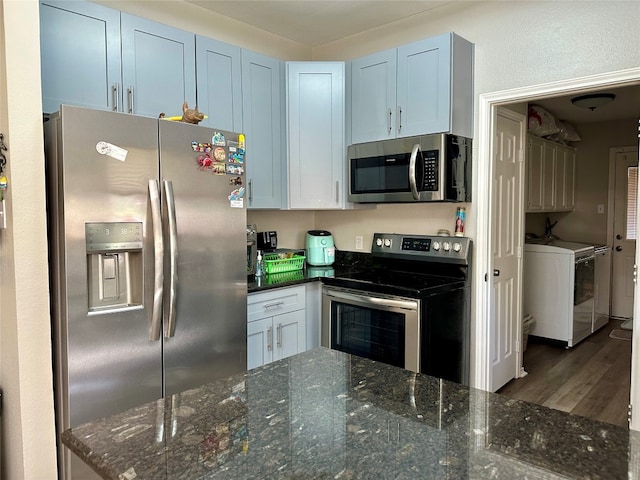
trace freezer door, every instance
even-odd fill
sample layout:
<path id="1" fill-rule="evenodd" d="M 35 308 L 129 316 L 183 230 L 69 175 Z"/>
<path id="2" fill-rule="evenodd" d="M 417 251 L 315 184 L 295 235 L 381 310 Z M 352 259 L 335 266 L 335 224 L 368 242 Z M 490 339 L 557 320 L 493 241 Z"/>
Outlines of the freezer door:
<path id="1" fill-rule="evenodd" d="M 159 398 L 162 393 L 161 341 L 150 341 L 150 306 L 152 298 L 153 271 L 142 272 L 145 267 L 152 268 L 154 251 L 150 233 L 148 181 L 158 176 L 157 120 L 118 113 L 65 106 L 47 124 L 47 164 L 51 250 L 52 294 L 56 365 L 56 391 L 58 427 L 64 429 Z"/>
<path id="2" fill-rule="evenodd" d="M 209 128 L 177 122 L 162 120 L 160 124 L 160 150 L 166 254 L 165 271 L 165 298 L 163 310 L 164 332 L 165 396 L 223 377 L 246 370 L 246 215 L 244 195 L 244 158 L 237 145 L 238 135 Z M 223 135 L 225 146 L 214 144 L 222 142 Z"/>

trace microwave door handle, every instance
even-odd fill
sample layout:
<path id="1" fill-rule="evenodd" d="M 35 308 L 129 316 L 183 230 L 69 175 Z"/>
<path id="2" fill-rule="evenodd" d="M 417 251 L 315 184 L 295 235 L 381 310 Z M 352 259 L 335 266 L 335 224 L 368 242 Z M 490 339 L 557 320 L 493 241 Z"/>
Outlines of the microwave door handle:
<path id="1" fill-rule="evenodd" d="M 174 196 L 172 182 L 164 180 L 164 189 L 168 222 L 169 240 L 169 263 L 170 267 L 169 276 L 168 313 L 167 318 L 168 320 L 165 326 L 165 338 L 173 337 L 175 333 L 176 324 L 177 266 L 178 257 L 177 236 L 177 228 Z"/>
<path id="2" fill-rule="evenodd" d="M 149 180 L 148 184 L 152 223 L 154 250 L 154 284 L 152 308 L 151 309 L 150 333 L 149 337 L 150 341 L 158 341 L 160 337 L 161 314 L 162 310 L 163 292 L 164 276 L 163 272 L 164 250 L 161 213 L 160 210 L 160 198 L 157 180 Z"/>
<path id="3" fill-rule="evenodd" d="M 420 150 L 420 144 L 415 144 L 413 147 L 410 158 L 409 167 L 409 182 L 411 190 L 412 195 L 415 200 L 419 200 L 419 193 L 417 189 L 416 178 L 416 171 L 417 155 Z"/>

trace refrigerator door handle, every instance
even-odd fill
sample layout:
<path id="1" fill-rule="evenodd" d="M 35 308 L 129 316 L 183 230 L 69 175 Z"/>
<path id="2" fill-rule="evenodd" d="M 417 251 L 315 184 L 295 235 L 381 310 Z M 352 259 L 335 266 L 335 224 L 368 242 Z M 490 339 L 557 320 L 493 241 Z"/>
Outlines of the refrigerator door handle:
<path id="1" fill-rule="evenodd" d="M 167 322 L 165 326 L 165 338 L 173 337 L 175 333 L 176 309 L 177 268 L 178 255 L 177 238 L 177 230 L 174 195 L 171 181 L 165 180 L 163 182 L 166 201 L 166 208 L 168 221 L 169 241 L 169 263 L 170 267 L 169 276 L 169 292 L 168 299 L 169 303 L 168 308 Z"/>
<path id="2" fill-rule="evenodd" d="M 150 341 L 158 341 L 160 337 L 160 333 L 163 293 L 164 275 L 163 268 L 164 250 L 161 213 L 160 208 L 160 197 L 157 180 L 149 180 L 148 185 L 152 219 L 154 250 L 154 283 L 153 304 L 151 312 L 150 331 Z"/>

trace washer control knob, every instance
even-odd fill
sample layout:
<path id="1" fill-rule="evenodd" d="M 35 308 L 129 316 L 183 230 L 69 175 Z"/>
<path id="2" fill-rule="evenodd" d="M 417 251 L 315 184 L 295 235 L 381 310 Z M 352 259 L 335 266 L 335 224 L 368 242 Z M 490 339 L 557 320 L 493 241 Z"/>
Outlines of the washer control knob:
<path id="1" fill-rule="evenodd" d="M 444 243 L 443 241 L 443 250 L 449 252 L 451 248 L 451 246 L 450 242 L 445 241 Z"/>
<path id="2" fill-rule="evenodd" d="M 434 241 L 432 245 L 434 251 L 439 251 L 441 247 L 440 242 L 436 241 Z"/>
<path id="3" fill-rule="evenodd" d="M 387 238 L 388 239 L 384 239 L 384 246 L 386 247 L 390 247 L 391 245 L 391 240 Z"/>
<path id="4" fill-rule="evenodd" d="M 453 246 L 453 250 L 456 252 L 460 252 L 461 250 L 461 244 L 457 242 L 454 242 Z"/>
<path id="5" fill-rule="evenodd" d="M 377 238 L 376 240 L 376 244 L 379 248 L 380 247 L 383 245 L 383 242 L 381 238 Z"/>

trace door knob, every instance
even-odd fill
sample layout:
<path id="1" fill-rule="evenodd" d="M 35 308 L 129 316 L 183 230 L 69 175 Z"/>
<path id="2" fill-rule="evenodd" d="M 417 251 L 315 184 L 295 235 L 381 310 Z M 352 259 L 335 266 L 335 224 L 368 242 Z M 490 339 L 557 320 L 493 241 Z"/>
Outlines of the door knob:
<path id="1" fill-rule="evenodd" d="M 493 276 L 498 277 L 500 274 L 500 270 L 498 269 L 494 269 L 493 272 Z"/>
<path id="2" fill-rule="evenodd" d="M 619 252 L 623 250 L 621 246 L 618 246 L 614 249 L 618 252 Z"/>

